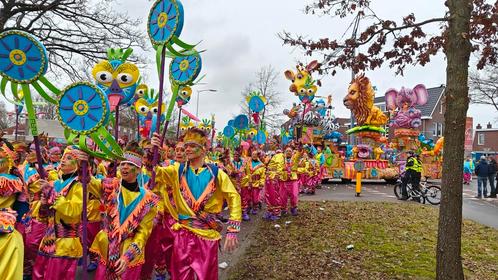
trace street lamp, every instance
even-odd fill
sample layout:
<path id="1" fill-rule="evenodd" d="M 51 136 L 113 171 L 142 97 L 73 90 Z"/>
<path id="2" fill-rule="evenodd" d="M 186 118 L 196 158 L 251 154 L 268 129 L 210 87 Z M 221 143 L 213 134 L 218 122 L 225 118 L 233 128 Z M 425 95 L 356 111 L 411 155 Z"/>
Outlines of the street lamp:
<path id="1" fill-rule="evenodd" d="M 200 95 L 198 95 L 202 92 L 217 92 L 217 90 L 213 89 L 206 89 L 202 90 L 198 90 L 197 93 L 198 93 L 197 96 L 197 100 L 196 113 L 196 117 L 199 117 L 199 99 Z"/>

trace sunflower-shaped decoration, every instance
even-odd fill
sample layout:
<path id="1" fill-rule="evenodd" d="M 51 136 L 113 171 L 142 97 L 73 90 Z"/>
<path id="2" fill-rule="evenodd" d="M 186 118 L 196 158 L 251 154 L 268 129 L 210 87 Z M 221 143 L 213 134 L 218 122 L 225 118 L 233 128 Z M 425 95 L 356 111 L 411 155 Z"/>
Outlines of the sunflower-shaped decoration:
<path id="1" fill-rule="evenodd" d="M 257 133 L 256 138 L 257 143 L 261 145 L 266 143 L 267 139 L 267 132 L 265 130 L 260 129 Z"/>
<path id="2" fill-rule="evenodd" d="M 232 125 L 227 125 L 223 130 L 223 135 L 226 137 L 231 138 L 235 136 L 235 130 Z"/>
<path id="3" fill-rule="evenodd" d="M 13 30 L 0 33 L 0 74 L 2 77 L 0 84 L 0 90 L 5 99 L 18 106 L 25 105 L 28 115 L 30 130 L 33 137 L 36 149 L 39 151 L 39 143 L 36 119 L 36 114 L 33 105 L 30 86 L 33 86 L 40 96 L 52 104 L 56 104 L 58 102 L 41 87 L 40 82 L 50 91 L 55 94 L 59 94 L 60 91 L 49 81 L 44 76 L 48 68 L 48 59 L 47 52 L 43 44 L 32 35 L 23 31 Z M 9 81 L 12 94 L 14 99 L 7 98 L 5 91 Z M 41 177 L 44 178 L 43 168 L 40 168 Z M 38 161 L 42 160 L 38 151 L 37 156 Z M 21 87 L 23 94 L 19 95 Z"/>
<path id="4" fill-rule="evenodd" d="M 264 110 L 265 107 L 267 102 L 265 97 L 259 92 L 257 91 L 253 91 L 246 97 L 246 101 L 248 102 L 249 109 L 253 112 L 258 113 Z"/>
<path id="5" fill-rule="evenodd" d="M 133 51 L 131 48 L 125 50 L 121 49 L 108 49 L 107 54 L 108 60 L 104 60 L 95 65 L 92 71 L 92 75 L 97 83 L 98 87 L 102 89 L 107 95 L 109 100 L 111 111 L 114 111 L 118 105 L 126 105 L 133 97 L 139 82 L 140 75 L 138 67 L 134 64 L 126 61 Z"/>
<path id="6" fill-rule="evenodd" d="M 192 88 L 189 86 L 184 86 L 179 89 L 178 95 L 176 99 L 177 106 L 180 107 L 181 107 L 187 104 L 190 100 L 192 93 Z"/>
<path id="7" fill-rule="evenodd" d="M 153 91 L 155 90 L 151 89 L 141 94 L 142 97 L 137 100 L 134 104 L 135 111 L 138 113 L 140 128 L 139 127 L 140 133 L 143 137 L 150 138 L 155 131 L 157 123 L 158 101 L 158 94 Z M 165 120 L 164 119 L 165 106 L 166 105 L 162 104 L 161 111 L 161 121 Z"/>
<path id="8" fill-rule="evenodd" d="M 171 62 L 170 67 L 170 77 L 173 83 L 180 85 L 185 85 L 192 84 L 199 74 L 201 70 L 202 66 L 202 62 L 199 53 L 195 53 L 187 56 L 181 56 L 177 57 Z"/>
<path id="9" fill-rule="evenodd" d="M 114 139 L 109 133 L 105 127 L 109 120 L 110 110 L 108 101 L 106 96 L 102 90 L 91 83 L 83 82 L 78 82 L 70 85 L 62 91 L 58 101 L 58 117 L 61 124 L 65 129 L 65 133 L 68 143 L 75 143 L 75 140 L 79 144 L 80 148 L 97 157 L 107 159 L 121 157 L 122 152 L 119 146 Z M 101 152 L 95 152 L 88 148 L 86 141 L 89 136 L 99 148 Z"/>
<path id="10" fill-rule="evenodd" d="M 148 33 L 153 45 L 167 44 L 175 37 L 176 40 L 180 35 L 183 27 L 184 15 L 183 6 L 180 1 L 170 0 L 157 0 L 150 10 L 148 22 Z"/>

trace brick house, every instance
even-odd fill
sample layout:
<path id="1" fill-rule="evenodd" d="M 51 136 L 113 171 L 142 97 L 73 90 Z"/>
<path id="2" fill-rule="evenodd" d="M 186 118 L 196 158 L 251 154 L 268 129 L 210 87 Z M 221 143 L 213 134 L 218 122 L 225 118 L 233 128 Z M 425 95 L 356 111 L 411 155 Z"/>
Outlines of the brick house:
<path id="1" fill-rule="evenodd" d="M 445 87 L 446 86 L 442 85 L 438 87 L 428 88 L 428 100 L 426 104 L 422 106 L 416 106 L 417 109 L 421 110 L 422 114 L 422 124 L 419 128 L 420 132 L 424 134 L 427 139 L 432 138 L 435 142 L 439 138 L 443 136 L 444 128 L 444 111 L 445 113 L 444 98 Z M 385 97 L 384 95 L 375 98 L 374 105 L 378 106 L 381 110 L 389 114 L 386 110 Z M 387 136 L 389 137 L 393 134 L 390 128 Z M 388 129 L 386 126 L 386 132 Z"/>
<path id="2" fill-rule="evenodd" d="M 479 159 L 483 155 L 487 156 L 491 155 L 495 155 L 498 160 L 498 128 L 493 128 L 491 124 L 492 123 L 488 123 L 484 129 L 479 123 L 476 127 L 474 136 L 473 147 L 473 153 L 475 158 Z"/>

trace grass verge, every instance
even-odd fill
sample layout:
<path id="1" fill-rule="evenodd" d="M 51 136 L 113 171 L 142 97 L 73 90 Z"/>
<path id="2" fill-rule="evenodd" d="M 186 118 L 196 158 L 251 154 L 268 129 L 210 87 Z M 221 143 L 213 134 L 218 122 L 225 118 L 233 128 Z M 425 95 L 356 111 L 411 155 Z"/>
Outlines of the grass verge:
<path id="1" fill-rule="evenodd" d="M 374 202 L 301 202 L 299 217 L 286 217 L 275 223 L 260 223 L 253 236 L 251 244 L 239 261 L 231 270 L 229 279 L 235 280 L 242 279 L 381 279 L 435 279 L 435 253 L 437 234 L 438 209 L 417 204 L 409 204 Z M 498 279 L 498 231 L 465 219 L 463 227 L 462 244 L 463 261 L 466 279 Z M 355 249 L 347 250 L 347 245 L 353 245 Z M 274 227 L 277 223 L 281 228 Z"/>

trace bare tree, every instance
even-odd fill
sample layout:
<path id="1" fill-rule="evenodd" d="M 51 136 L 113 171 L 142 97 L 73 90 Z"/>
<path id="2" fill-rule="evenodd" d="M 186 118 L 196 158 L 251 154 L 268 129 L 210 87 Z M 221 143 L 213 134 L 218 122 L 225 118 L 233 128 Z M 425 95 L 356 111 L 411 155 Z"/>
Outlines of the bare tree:
<path id="1" fill-rule="evenodd" d="M 265 109 L 261 114 L 261 117 L 264 121 L 268 129 L 276 129 L 280 127 L 280 124 L 282 115 L 280 106 L 282 105 L 281 93 L 276 90 L 277 79 L 279 75 L 273 66 L 269 65 L 267 66 L 261 67 L 255 75 L 255 80 L 247 85 L 242 92 L 243 99 L 240 104 L 243 114 L 250 115 L 250 111 L 246 99 L 252 92 L 256 91 L 261 93 L 266 98 L 267 102 Z"/>
<path id="2" fill-rule="evenodd" d="M 38 96 L 34 96 L 34 102 L 36 103 L 35 108 L 37 115 L 39 119 L 56 120 L 57 120 L 57 105 L 46 102 L 42 97 Z"/>
<path id="3" fill-rule="evenodd" d="M 124 48 L 133 47 L 146 48 L 146 33 L 139 29 L 140 20 L 132 18 L 128 14 L 117 12 L 112 5 L 118 5 L 115 0 L 98 1 L 90 0 L 0 0 L 2 6 L 0 10 L 0 32 L 14 29 L 28 32 L 40 39 L 49 52 L 50 69 L 53 74 L 58 77 L 65 75 L 73 80 L 80 80 L 86 77 L 85 73 L 97 60 L 104 59 L 106 55 L 105 50 L 110 47 L 120 47 Z M 139 60 L 144 61 L 144 57 Z"/>
<path id="4" fill-rule="evenodd" d="M 4 102 L 0 101 L 0 130 L 3 130 L 12 126 L 13 124 L 12 118 L 9 117 L 6 106 Z"/>
<path id="5" fill-rule="evenodd" d="M 490 65 L 484 68 L 483 73 L 475 72 L 471 72 L 469 76 L 469 85 L 471 89 L 470 99 L 472 103 L 477 104 L 492 105 L 498 113 L 498 65 Z"/>

